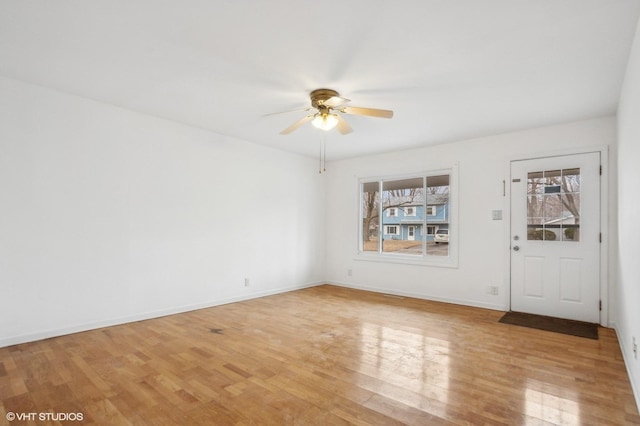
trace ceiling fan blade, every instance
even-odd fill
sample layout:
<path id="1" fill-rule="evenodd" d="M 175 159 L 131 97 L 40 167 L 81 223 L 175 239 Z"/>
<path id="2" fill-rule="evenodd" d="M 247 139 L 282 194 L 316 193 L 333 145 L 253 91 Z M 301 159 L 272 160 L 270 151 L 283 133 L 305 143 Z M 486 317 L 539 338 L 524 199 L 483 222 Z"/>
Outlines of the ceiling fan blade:
<path id="1" fill-rule="evenodd" d="M 323 105 L 333 108 L 340 106 L 350 101 L 351 100 L 340 96 L 333 96 L 328 99 L 324 101 L 323 100 Z"/>
<path id="2" fill-rule="evenodd" d="M 338 109 L 339 111 L 346 114 L 350 114 L 368 116 L 376 117 L 381 118 L 393 118 L 393 111 L 389 110 L 375 109 L 371 108 L 355 107 L 343 107 Z"/>
<path id="3" fill-rule="evenodd" d="M 281 114 L 295 112 L 305 112 L 310 110 L 311 108 L 312 107 L 307 107 L 307 108 L 292 110 L 276 112 L 262 115 L 262 117 L 264 117 Z"/>
<path id="4" fill-rule="evenodd" d="M 307 122 L 313 119 L 315 115 L 316 114 L 310 114 L 297 121 L 287 128 L 280 132 L 280 134 L 286 135 L 291 133 L 300 127 Z"/>
<path id="5" fill-rule="evenodd" d="M 336 127 L 340 133 L 344 135 L 352 132 L 353 130 L 346 120 L 339 115 L 336 114 L 336 115 L 338 122 L 336 126 Z"/>

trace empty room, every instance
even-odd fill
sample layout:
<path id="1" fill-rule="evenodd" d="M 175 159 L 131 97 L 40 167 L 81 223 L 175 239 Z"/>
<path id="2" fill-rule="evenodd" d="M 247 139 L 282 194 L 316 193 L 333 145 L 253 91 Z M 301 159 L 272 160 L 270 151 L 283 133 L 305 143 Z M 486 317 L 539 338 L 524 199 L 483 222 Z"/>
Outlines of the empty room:
<path id="1" fill-rule="evenodd" d="M 1 0 L 0 5 L 0 425 L 106 425 L 640 425 L 640 221 L 640 0 L 289 1 Z"/>

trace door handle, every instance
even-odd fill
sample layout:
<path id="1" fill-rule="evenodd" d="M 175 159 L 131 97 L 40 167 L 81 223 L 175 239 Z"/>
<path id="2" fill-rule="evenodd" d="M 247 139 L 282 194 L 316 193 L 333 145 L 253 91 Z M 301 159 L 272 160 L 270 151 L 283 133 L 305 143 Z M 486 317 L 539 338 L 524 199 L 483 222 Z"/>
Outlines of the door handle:
<path id="1" fill-rule="evenodd" d="M 518 247 L 520 246 L 515 245 L 517 246 L 513 246 L 513 250 L 517 252 L 517 250 L 518 252 L 520 248 Z"/>

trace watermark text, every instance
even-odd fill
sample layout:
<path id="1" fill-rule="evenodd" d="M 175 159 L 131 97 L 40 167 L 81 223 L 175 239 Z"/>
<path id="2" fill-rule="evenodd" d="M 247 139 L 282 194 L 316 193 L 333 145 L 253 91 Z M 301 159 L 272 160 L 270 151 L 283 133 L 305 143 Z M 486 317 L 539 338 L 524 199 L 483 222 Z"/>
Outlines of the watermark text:
<path id="1" fill-rule="evenodd" d="M 23 412 L 19 413 L 13 412 L 6 412 L 6 420 L 10 422 L 15 421 L 64 421 L 84 421 L 84 413 L 76 413 L 70 412 L 66 413 L 58 412 Z"/>

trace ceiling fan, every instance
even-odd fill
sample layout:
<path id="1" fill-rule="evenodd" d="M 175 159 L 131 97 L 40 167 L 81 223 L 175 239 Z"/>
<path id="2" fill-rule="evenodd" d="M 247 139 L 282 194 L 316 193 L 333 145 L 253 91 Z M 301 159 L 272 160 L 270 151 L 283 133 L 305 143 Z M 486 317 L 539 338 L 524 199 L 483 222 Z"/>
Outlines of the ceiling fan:
<path id="1" fill-rule="evenodd" d="M 337 91 L 330 89 L 316 89 L 310 93 L 311 107 L 301 110 L 308 111 L 313 108 L 315 111 L 292 124 L 280 133 L 284 135 L 288 135 L 309 121 L 317 128 L 327 131 L 336 127 L 341 134 L 348 134 L 354 130 L 340 114 L 347 114 L 367 116 L 389 119 L 393 117 L 393 111 L 387 110 L 368 108 L 349 106 L 345 106 L 350 100 L 340 96 Z"/>

